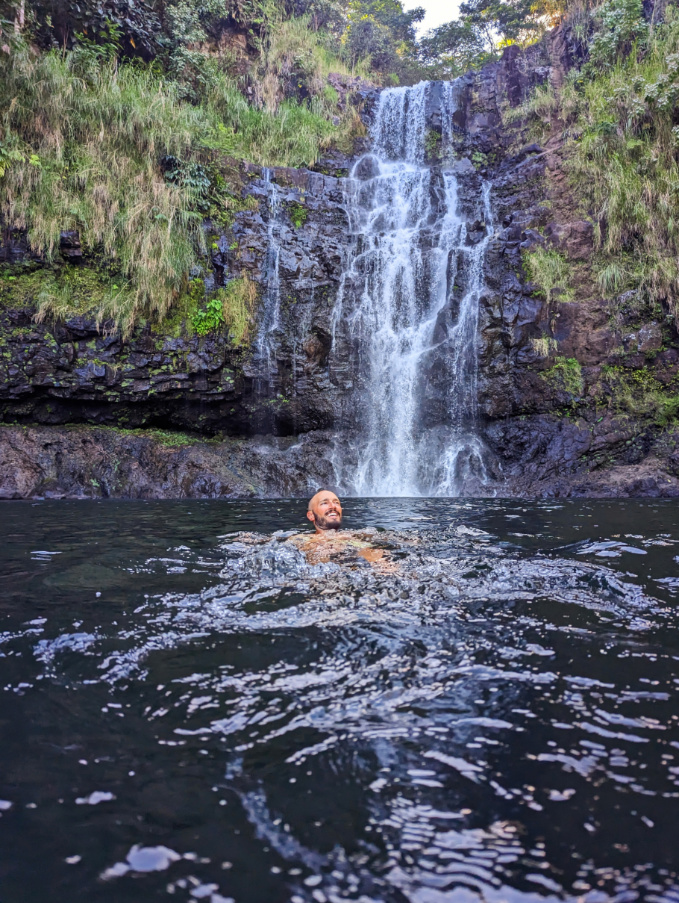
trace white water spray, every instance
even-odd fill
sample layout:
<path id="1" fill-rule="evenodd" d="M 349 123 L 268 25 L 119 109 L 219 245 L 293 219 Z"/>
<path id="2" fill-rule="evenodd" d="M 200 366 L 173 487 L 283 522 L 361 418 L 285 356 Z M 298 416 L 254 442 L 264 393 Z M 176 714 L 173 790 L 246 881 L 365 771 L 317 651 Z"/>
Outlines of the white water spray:
<path id="1" fill-rule="evenodd" d="M 483 187 L 481 201 L 485 237 L 471 245 L 458 205 L 458 182 L 453 170 L 426 166 L 427 105 L 433 85 L 422 83 L 414 87 L 385 90 L 381 93 L 372 134 L 373 151 L 356 162 L 349 181 L 348 211 L 357 248 L 345 275 L 336 310 L 335 331 L 345 328 L 358 349 L 361 386 L 352 401 L 361 433 L 355 457 L 338 447 L 335 463 L 341 490 L 363 496 L 459 495 L 468 485 L 487 482 L 486 450 L 478 431 L 477 394 L 479 298 L 483 288 L 483 261 L 493 227 L 488 185 Z M 452 162 L 452 118 L 456 108 L 456 84 L 448 82 L 440 91 L 443 159 Z M 431 393 L 431 368 L 436 354 L 445 374 L 447 396 L 434 417 L 426 415 Z M 459 298 L 456 321 L 445 337 L 438 337 L 440 316 Z"/>

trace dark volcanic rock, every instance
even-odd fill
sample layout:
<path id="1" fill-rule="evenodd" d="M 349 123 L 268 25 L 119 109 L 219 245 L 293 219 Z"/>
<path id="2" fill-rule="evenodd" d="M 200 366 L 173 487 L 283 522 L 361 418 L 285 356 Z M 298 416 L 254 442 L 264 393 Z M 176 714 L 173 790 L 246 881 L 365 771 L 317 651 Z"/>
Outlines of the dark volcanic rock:
<path id="1" fill-rule="evenodd" d="M 0 414 L 4 420 L 58 425 L 75 422 L 184 429 L 207 434 L 249 435 L 260 432 L 286 436 L 331 427 L 337 418 L 340 389 L 331 371 L 329 357 L 334 303 L 341 276 L 347 238 L 347 223 L 341 182 L 335 178 L 307 171 L 276 169 L 269 176 L 278 191 L 277 235 L 279 243 L 280 317 L 274 358 L 263 360 L 257 353 L 257 340 L 248 352 L 235 348 L 224 331 L 200 337 L 180 328 L 175 335 L 166 335 L 148 325 L 136 331 L 129 341 L 105 333 L 92 318 L 79 316 L 65 322 L 34 323 L 34 307 L 0 310 Z M 230 242 L 218 241 L 211 257 L 221 281 L 246 274 L 260 287 L 260 306 L 265 306 L 268 286 L 267 257 L 271 211 L 267 208 L 268 186 L 259 167 L 247 167 L 247 193 L 258 203 L 237 216 Z M 70 250 L 79 248 L 77 233 L 69 234 Z M 341 372 L 341 353 L 334 358 Z"/>
<path id="2" fill-rule="evenodd" d="M 327 438 L 321 434 L 297 440 L 257 437 L 247 440 L 203 441 L 182 435 L 81 426 L 56 428 L 38 427 L 0 426 L 0 499 L 59 498 L 98 498 L 107 497 L 145 499 L 189 498 L 274 497 L 307 496 L 322 485 L 332 485 L 332 467 L 326 459 Z"/>

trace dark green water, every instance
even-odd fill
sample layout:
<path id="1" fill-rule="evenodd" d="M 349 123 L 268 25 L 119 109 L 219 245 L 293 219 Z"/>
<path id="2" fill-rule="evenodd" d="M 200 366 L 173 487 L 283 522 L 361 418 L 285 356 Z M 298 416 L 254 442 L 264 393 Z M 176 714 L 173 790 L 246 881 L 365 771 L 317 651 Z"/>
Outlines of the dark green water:
<path id="1" fill-rule="evenodd" d="M 679 628 L 679 512 L 675 502 L 484 502 L 353 499 L 345 507 L 346 526 L 379 528 L 373 540 L 387 551 L 397 570 L 382 574 L 358 558 L 313 567 L 281 536 L 253 543 L 233 534 L 305 528 L 300 502 L 4 503 L 0 507 L 0 902 L 5 903 L 171 900 L 249 903 L 367 901 L 430 903 L 679 900 Z"/>

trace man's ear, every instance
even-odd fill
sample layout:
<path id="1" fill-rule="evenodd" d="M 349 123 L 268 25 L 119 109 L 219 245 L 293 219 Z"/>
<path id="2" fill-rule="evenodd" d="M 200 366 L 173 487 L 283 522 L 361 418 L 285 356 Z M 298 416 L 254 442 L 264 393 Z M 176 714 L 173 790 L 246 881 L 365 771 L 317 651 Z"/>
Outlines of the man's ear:
<path id="1" fill-rule="evenodd" d="M 312 511 L 308 510 L 306 514 L 307 518 L 310 522 L 315 523 L 315 516 Z"/>

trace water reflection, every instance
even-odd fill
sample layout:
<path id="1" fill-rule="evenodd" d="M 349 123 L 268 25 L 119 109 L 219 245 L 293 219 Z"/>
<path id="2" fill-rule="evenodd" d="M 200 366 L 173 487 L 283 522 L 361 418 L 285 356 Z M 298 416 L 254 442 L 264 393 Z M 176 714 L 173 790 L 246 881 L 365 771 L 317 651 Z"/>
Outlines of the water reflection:
<path id="1" fill-rule="evenodd" d="M 675 707 L 679 647 L 674 608 L 679 577 L 676 515 L 671 503 L 495 503 L 354 500 L 345 512 L 349 525 L 375 527 L 371 540 L 394 559 L 398 570 L 386 573 L 357 558 L 311 564 L 287 538 L 302 524 L 303 506 L 296 503 L 7 505 L 3 586 L 0 806 L 2 879 L 8 899 L 141 901 L 153 896 L 221 901 L 395 901 L 679 900 L 673 831 L 679 790 L 679 732 Z"/>

